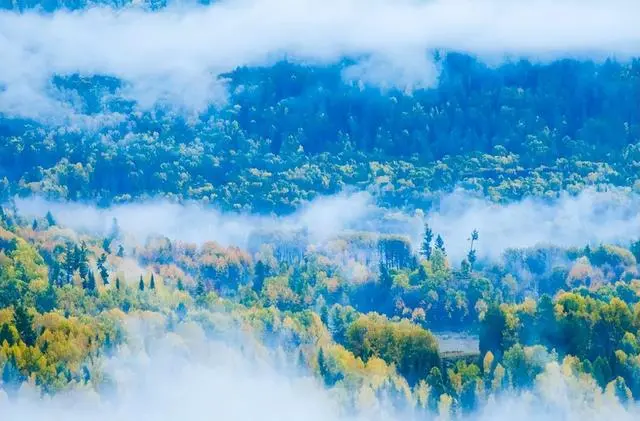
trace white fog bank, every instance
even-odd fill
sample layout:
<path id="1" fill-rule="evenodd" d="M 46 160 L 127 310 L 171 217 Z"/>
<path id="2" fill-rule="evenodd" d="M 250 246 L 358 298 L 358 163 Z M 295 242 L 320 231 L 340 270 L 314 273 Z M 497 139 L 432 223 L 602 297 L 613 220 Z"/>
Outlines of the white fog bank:
<path id="1" fill-rule="evenodd" d="M 311 64 L 334 64 L 347 57 L 357 62 L 343 72 L 346 79 L 410 90 L 434 86 L 438 79 L 438 68 L 426 52 L 438 49 L 471 53 L 492 64 L 508 59 L 554 60 L 560 58 L 600 59 L 611 57 L 624 60 L 640 53 L 639 2 L 631 0 L 429 0 L 223 0 L 205 8 L 183 4 L 152 12 L 133 7 L 123 9 L 97 8 L 72 12 L 60 11 L 51 14 L 0 12 L 0 113 L 33 118 L 65 118 L 74 112 L 74 97 L 52 89 L 49 80 L 55 74 L 107 75 L 121 79 L 126 87 L 121 94 L 146 109 L 162 102 L 193 113 L 225 100 L 225 88 L 217 77 L 240 66 L 269 65 L 284 58 Z"/>
<path id="2" fill-rule="evenodd" d="M 480 239 L 477 243 L 478 256 L 497 260 L 506 249 L 533 247 L 539 245 L 575 246 L 596 245 L 603 243 L 615 243 L 626 245 L 640 238 L 640 196 L 617 189 L 605 191 L 586 190 L 575 196 L 564 193 L 553 201 L 530 198 L 508 204 L 497 204 L 461 191 L 443 195 L 436 207 L 424 215 L 420 212 L 409 213 L 377 207 L 373 197 L 364 192 L 341 194 L 318 198 L 291 215 L 278 218 L 225 212 L 193 203 L 182 205 L 160 201 L 125 204 L 102 209 L 86 204 L 67 202 L 52 202 L 39 197 L 16 199 L 16 207 L 21 214 L 31 217 L 43 216 L 50 210 L 59 224 L 78 230 L 107 235 L 115 217 L 122 231 L 141 241 L 152 235 L 164 235 L 171 239 L 198 243 L 213 241 L 226 245 L 246 247 L 250 234 L 257 230 L 308 230 L 310 241 L 324 242 L 347 230 L 359 230 L 407 235 L 413 242 L 415 250 L 419 249 L 425 221 L 431 226 L 435 233 L 443 236 L 448 255 L 457 263 L 465 256 L 469 246 L 468 238 L 475 228 L 479 231 Z"/>
<path id="3" fill-rule="evenodd" d="M 102 372 L 112 383 L 113 393 L 99 395 L 86 386 L 50 397 L 41 398 L 24 386 L 16 400 L 9 400 L 5 395 L 0 403 L 0 418 L 10 420 L 49 421 L 139 421 L 143 420 L 166 421 L 184 420 L 189 421 L 257 421 L 415 421 L 422 420 L 445 421 L 450 419 L 446 411 L 438 415 L 427 415 L 422 412 L 399 411 L 380 401 L 372 394 L 357 396 L 360 391 L 343 389 L 341 393 L 353 393 L 352 399 L 360 402 L 360 408 L 346 412 L 334 390 L 328 390 L 312 377 L 283 372 L 248 342 L 241 348 L 238 343 L 208 339 L 196 324 L 177 325 L 176 331 L 168 332 L 156 325 L 154 339 L 138 332 L 128 346 L 122 346 L 112 358 L 101 362 Z M 475 412 L 460 419 L 472 421 L 608 421 L 612 419 L 623 421 L 637 420 L 640 413 L 636 407 L 621 405 L 610 390 L 604 392 L 591 380 L 575 377 L 570 370 L 550 360 L 530 391 L 520 393 L 508 392 L 483 405 Z"/>

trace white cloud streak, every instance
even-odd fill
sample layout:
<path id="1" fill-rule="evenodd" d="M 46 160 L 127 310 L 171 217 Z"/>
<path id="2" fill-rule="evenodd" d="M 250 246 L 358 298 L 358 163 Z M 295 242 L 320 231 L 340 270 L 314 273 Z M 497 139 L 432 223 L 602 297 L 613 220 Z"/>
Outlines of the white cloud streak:
<path id="1" fill-rule="evenodd" d="M 423 54 L 430 48 L 468 52 L 490 60 L 517 57 L 548 60 L 561 57 L 598 59 L 611 56 L 623 59 L 640 53 L 640 30 L 636 17 L 640 15 L 640 3 L 630 0 L 537 0 L 521 1 L 499 0 L 224 0 L 208 7 L 174 6 L 155 12 L 132 8 L 117 10 L 97 8 L 75 12 L 60 11 L 50 14 L 0 12 L 0 113 L 38 118 L 67 117 L 72 110 L 63 107 L 51 92 L 50 77 L 55 74 L 100 74 L 118 77 L 126 83 L 123 95 L 136 100 L 142 108 L 163 102 L 193 113 L 224 98 L 224 87 L 215 76 L 243 65 L 266 65 L 283 58 L 313 63 L 334 63 L 343 58 L 364 59 L 345 71 L 345 77 L 360 79 L 364 82 L 408 88 L 432 86 L 437 80 L 437 69 Z"/>
<path id="2" fill-rule="evenodd" d="M 293 215 L 282 218 L 234 213 L 223 213 L 212 207 L 204 207 L 195 203 L 188 203 L 183 205 L 161 201 L 125 204 L 102 209 L 86 204 L 74 202 L 50 202 L 38 197 L 23 199 L 16 199 L 16 205 L 20 213 L 29 216 L 43 216 L 49 209 L 61 225 L 78 230 L 107 235 L 115 217 L 122 231 L 141 241 L 152 235 L 163 235 L 175 240 L 185 241 L 201 244 L 207 241 L 215 241 L 226 246 L 233 245 L 246 248 L 250 234 L 257 230 L 308 230 L 311 241 L 321 242 L 363 221 L 376 209 L 369 194 L 361 193 L 345 193 L 333 196 L 321 197 L 302 207 Z"/>
<path id="3" fill-rule="evenodd" d="M 341 405 L 337 395 L 324 388 L 314 379 L 277 368 L 275 355 L 268 356 L 259 348 L 247 341 L 242 348 L 234 341 L 206 339 L 203 331 L 195 324 L 179 325 L 175 332 L 167 332 L 162 328 L 163 318 L 154 317 L 156 326 L 145 326 L 149 321 L 136 323 L 141 330 L 133 333 L 133 341 L 120 348 L 114 357 L 101 361 L 104 372 L 112 381 L 115 393 L 100 396 L 88 388 L 80 387 L 53 397 L 40 397 L 24 386 L 17 400 L 0 402 L 0 417 L 10 420 L 23 419 L 33 421 L 78 421 L 90 419 L 97 421 L 173 421 L 178 419 L 192 421 L 222 420 L 227 421 L 275 420 L 282 421 L 380 421 L 425 419 L 424 415 L 399 411 L 373 396 L 359 412 L 349 414 Z M 546 370 L 537 378 L 533 388 L 518 395 L 506 393 L 461 420 L 490 421 L 512 420 L 533 421 L 559 420 L 574 421 L 637 420 L 638 410 L 633 404 L 625 408 L 612 395 L 601 392 L 595 382 L 573 376 L 556 363 L 541 361 Z M 350 398 L 357 400 L 358 389 L 346 392 L 355 394 Z M 446 417 L 426 417 L 445 421 Z"/>
<path id="4" fill-rule="evenodd" d="M 552 245 L 566 247 L 581 247 L 587 244 L 618 243 L 625 245 L 632 241 L 640 239 L 640 197 L 636 194 L 627 194 L 618 188 L 606 191 L 585 190 L 574 197 L 565 192 L 557 199 L 547 202 L 536 198 L 529 198 L 505 205 L 491 203 L 485 199 L 470 196 L 462 192 L 444 196 L 440 203 L 439 208 L 428 215 L 426 219 L 433 227 L 434 231 L 442 234 L 451 249 L 450 255 L 457 261 L 463 258 L 469 245 L 467 240 L 474 228 L 480 232 L 480 240 L 477 244 L 479 257 L 497 258 L 508 248 L 523 248 L 541 245 Z"/>
<path id="5" fill-rule="evenodd" d="M 468 250 L 470 233 L 477 228 L 481 239 L 476 243 L 479 257 L 497 260 L 507 248 L 523 248 L 545 245 L 567 247 L 616 243 L 625 245 L 640 238 L 640 197 L 621 189 L 605 191 L 585 190 L 574 197 L 565 192 L 557 199 L 545 201 L 533 197 L 505 205 L 493 203 L 462 191 L 442 195 L 437 206 L 425 215 L 381 208 L 376 205 L 374 198 L 365 192 L 351 193 L 346 192 L 333 196 L 320 197 L 301 208 L 294 214 L 280 218 L 221 212 L 212 207 L 204 207 L 195 203 L 180 205 L 159 201 L 128 204 L 99 209 L 87 204 L 68 202 L 50 202 L 38 197 L 16 199 L 17 210 L 26 217 L 43 216 L 49 209 L 60 224 L 78 230 L 86 230 L 103 235 L 107 234 L 115 216 L 123 231 L 143 242 L 149 235 L 164 235 L 172 239 L 199 243 L 215 241 L 223 245 L 246 247 L 251 233 L 257 230 L 308 230 L 310 241 L 318 243 L 331 239 L 348 230 L 356 230 L 407 235 L 417 251 L 420 247 L 425 221 L 438 234 L 443 236 L 449 257 L 455 265 L 464 258 Z"/>

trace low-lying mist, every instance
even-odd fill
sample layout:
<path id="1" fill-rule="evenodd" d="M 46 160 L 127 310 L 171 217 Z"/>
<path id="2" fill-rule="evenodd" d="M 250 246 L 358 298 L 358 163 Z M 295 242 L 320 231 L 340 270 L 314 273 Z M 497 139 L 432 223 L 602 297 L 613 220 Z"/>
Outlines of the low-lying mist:
<path id="1" fill-rule="evenodd" d="M 38 119 L 65 118 L 77 111 L 73 93 L 56 90 L 50 82 L 54 75 L 105 75 L 120 79 L 125 85 L 119 95 L 135 101 L 143 110 L 163 103 L 190 112 L 197 112 L 226 99 L 225 84 L 218 77 L 240 66 L 267 66 L 283 59 L 312 64 L 335 64 L 344 59 L 355 60 L 355 64 L 344 71 L 344 79 L 409 90 L 435 86 L 439 76 L 438 66 L 428 52 L 438 50 L 463 52 L 478 56 L 491 64 L 509 59 L 555 60 L 560 58 L 601 59 L 605 58 L 626 59 L 639 53 L 640 30 L 635 19 L 640 13 L 639 3 L 629 0 L 552 1 L 460 0 L 223 0 L 206 7 L 182 2 L 155 12 L 134 6 L 118 10 L 102 7 L 71 12 L 62 10 L 47 14 L 31 11 L 23 13 L 0 11 L 0 114 Z"/>
<path id="2" fill-rule="evenodd" d="M 456 264 L 463 259 L 468 250 L 470 233 L 476 228 L 480 234 L 477 249 L 479 258 L 498 259 L 506 249 L 551 245 L 566 247 L 616 243 L 625 245 L 640 238 L 640 196 L 618 189 L 599 191 L 587 189 L 576 195 L 562 193 L 558 198 L 547 200 L 530 198 L 507 204 L 497 204 L 463 191 L 443 195 L 432 210 L 409 212 L 377 206 L 374 198 L 366 192 L 345 192 L 334 196 L 320 197 L 310 202 L 290 216 L 274 217 L 222 212 L 212 207 L 206 207 L 193 202 L 182 205 L 159 200 L 155 201 L 120 205 L 102 209 L 88 204 L 48 201 L 40 197 L 19 198 L 14 201 L 19 212 L 28 217 L 43 217 L 49 210 L 60 224 L 74 229 L 107 236 L 115 217 L 121 230 L 133 236 L 140 242 L 153 235 L 162 235 L 171 239 L 201 244 L 207 241 L 214 241 L 225 246 L 234 245 L 246 249 L 251 234 L 257 231 L 289 231 L 306 230 L 310 242 L 321 243 L 346 232 L 358 231 L 405 235 L 410 239 L 416 253 L 420 248 L 425 222 L 444 239 L 447 253 Z"/>
<path id="3" fill-rule="evenodd" d="M 373 394 L 358 398 L 359 389 L 342 389 L 342 393 L 352 393 L 351 399 L 360 405 L 347 409 L 336 388 L 328 390 L 310 376 L 280 368 L 258 345 L 222 339 L 208 339 L 203 330 L 193 323 L 180 324 L 171 332 L 154 327 L 153 336 L 136 329 L 129 344 L 120 348 L 114 356 L 100 362 L 102 375 L 110 386 L 100 393 L 81 385 L 70 391 L 52 396 L 39 397 L 29 386 L 24 386 L 12 400 L 5 395 L 0 404 L 0 416 L 7 420 L 54 421 L 78 421 L 90 419 L 97 421 L 183 420 L 194 421 L 216 420 L 235 421 L 263 420 L 296 421 L 303 419 L 313 421 L 365 421 L 434 419 L 443 421 L 451 419 L 448 409 L 431 416 L 410 403 L 406 409 L 395 408 Z M 622 405 L 610 391 L 602 392 L 594 382 L 574 375 L 563 365 L 550 361 L 545 363 L 545 370 L 538 377 L 532 390 L 525 392 L 509 392 L 483 403 L 476 412 L 462 416 L 462 420 L 495 421 L 517 419 L 523 421 L 603 421 L 613 419 L 624 421 L 636 420 L 640 414 L 636 408 Z M 141 323 L 133 316 L 128 316 L 136 325 Z"/>
<path id="4" fill-rule="evenodd" d="M 87 386 L 79 386 L 62 394 L 40 398 L 25 384 L 14 399 L 10 400 L 6 397 L 0 405 L 0 417 L 9 420 L 79 421 L 88 419 L 100 421 L 178 420 L 200 421 L 217 419 L 228 420 L 276 419 L 286 421 L 305 419 L 321 421 L 342 419 L 330 397 L 312 378 L 290 375 L 286 371 L 277 369 L 275 362 L 252 340 L 207 339 L 204 332 L 196 323 L 179 324 L 174 332 L 170 332 L 157 325 L 142 331 L 141 325 L 157 324 L 157 320 L 145 321 L 129 315 L 127 323 L 137 325 L 130 331 L 130 341 L 119 349 L 115 355 L 100 362 L 101 377 L 107 379 L 100 394 Z"/>

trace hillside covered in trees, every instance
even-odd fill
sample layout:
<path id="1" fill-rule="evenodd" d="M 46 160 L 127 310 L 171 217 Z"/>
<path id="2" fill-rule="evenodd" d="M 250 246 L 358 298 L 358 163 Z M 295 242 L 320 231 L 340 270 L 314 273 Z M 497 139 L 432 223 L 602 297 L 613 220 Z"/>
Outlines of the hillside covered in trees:
<path id="1" fill-rule="evenodd" d="M 640 230 L 638 210 L 631 207 L 617 214 L 625 223 L 603 219 L 590 239 L 608 229 L 623 234 L 567 246 L 562 233 L 516 221 L 543 234 L 543 242 L 530 247 L 507 247 L 483 218 L 461 238 L 451 238 L 427 222 L 441 200 L 453 191 L 506 207 L 534 198 L 553 207 L 556 198 L 588 191 L 614 191 L 629 199 L 640 196 L 640 60 L 558 58 L 554 60 L 510 59 L 491 64 L 474 54 L 433 48 L 427 52 L 438 72 L 437 83 L 412 89 L 379 86 L 347 78 L 355 60 L 348 57 L 326 64 L 277 59 L 270 65 L 243 63 L 217 77 L 224 81 L 225 100 L 192 113 L 183 111 L 169 100 L 148 106 L 135 99 L 125 75 L 71 68 L 46 80 L 40 102 L 25 112 L 14 93 L 29 94 L 32 73 L 0 71 L 0 410 L 32 392 L 39 399 L 52 399 L 74 390 L 90 391 L 104 401 L 128 392 L 126 381 L 112 374 L 110 364 L 166 346 L 189 361 L 202 357 L 204 345 L 246 334 L 251 340 L 241 350 L 261 355 L 279 370 L 309 376 L 349 412 L 388 406 L 397 414 L 408 412 L 423 419 L 436 413 L 442 420 L 472 414 L 504 397 L 532 393 L 549 400 L 559 382 L 592 406 L 630 408 L 640 399 Z M 107 234 L 62 223 L 66 207 L 79 203 L 101 209 L 144 203 L 161 200 L 253 218 L 273 218 L 274 223 L 260 229 L 235 224 L 249 233 L 245 242 L 206 240 L 190 241 L 175 238 L 166 230 L 140 238 L 126 231 L 114 217 Z M 369 193 L 383 217 L 370 218 L 357 229 L 332 230 L 318 212 L 308 218 L 324 236 L 314 236 L 304 227 L 288 225 L 285 220 L 315 199 L 347 190 Z M 35 36 L 24 50 L 10 48 L 15 31 L 1 27 L 37 10 L 46 18 L 67 9 L 83 11 L 94 2 L 0 0 L 0 50 L 8 59 L 39 53 Z M 596 206 L 582 199 L 553 223 L 588 226 L 576 206 Z M 58 207 L 28 214 L 16 203 L 32 196 L 47 199 Z M 401 211 L 421 221 L 418 245 L 410 235 Z M 62 114 L 39 114 L 44 102 L 52 98 Z M 170 223 L 180 231 L 201 221 L 187 218 Z M 134 224 L 161 217 L 151 212 L 134 216 Z M 337 213 L 353 211 L 357 204 L 341 203 Z M 165 10 L 165 2 L 146 2 L 147 8 Z M 77 213 L 79 219 L 90 219 L 99 213 Z M 110 5 L 126 10 L 130 3 Z M 47 66 L 56 60 L 45 53 Z"/>
<path id="2" fill-rule="evenodd" d="M 437 88 L 407 95 L 396 91 L 388 92 L 341 83 L 340 66 L 320 69 L 284 63 L 268 68 L 238 70 L 229 75 L 233 94 L 222 110 L 212 108 L 193 122 L 169 111 L 133 112 L 133 104 L 105 102 L 109 92 L 117 92 L 119 81 L 107 78 L 72 76 L 54 81 L 61 89 L 72 90 L 82 98 L 87 114 L 116 113 L 125 115 L 121 121 L 97 130 L 63 129 L 28 120 L 4 117 L 0 122 L 2 190 L 5 198 L 12 194 L 42 193 L 50 197 L 76 200 L 89 199 L 101 205 L 154 196 L 203 201 L 225 209 L 284 214 L 320 194 L 333 194 L 350 185 L 379 195 L 381 203 L 395 206 L 428 207 L 436 193 L 459 187 L 486 195 L 496 201 L 516 200 L 528 196 L 553 197 L 563 190 L 576 193 L 588 186 L 611 184 L 639 190 L 640 126 L 638 107 L 640 64 L 557 62 L 545 66 L 521 62 L 491 69 L 469 56 L 450 54 L 442 58 L 444 70 Z"/>

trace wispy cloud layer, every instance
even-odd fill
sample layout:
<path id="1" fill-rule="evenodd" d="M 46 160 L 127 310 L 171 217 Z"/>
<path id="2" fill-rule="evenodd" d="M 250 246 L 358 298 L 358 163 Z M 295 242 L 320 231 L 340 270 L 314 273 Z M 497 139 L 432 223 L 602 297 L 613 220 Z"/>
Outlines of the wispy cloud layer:
<path id="1" fill-rule="evenodd" d="M 111 392 L 99 396 L 89 388 L 79 385 L 75 390 L 50 397 L 40 397 L 26 384 L 15 401 L 7 401 L 5 395 L 0 407 L 2 419 L 24 419 L 32 421 L 81 421 L 89 419 L 99 421 L 138 421 L 142 420 L 171 421 L 178 419 L 197 421 L 220 419 L 227 421 L 273 420 L 284 421 L 365 421 L 434 419 L 442 421 L 456 418 L 427 416 L 423 413 L 397 410 L 371 391 L 367 395 L 366 388 L 358 395 L 358 389 L 352 390 L 352 400 L 360 402 L 357 409 L 350 411 L 340 405 L 337 395 L 326 389 L 317 380 L 279 368 L 277 352 L 268 357 L 265 349 L 248 340 L 240 347 L 238 342 L 220 339 L 208 340 L 201 328 L 192 323 L 177 326 L 176 331 L 168 332 L 156 323 L 166 322 L 161 318 L 147 317 L 146 321 L 128 320 L 148 332 L 136 331 L 131 343 L 119 349 L 113 357 L 102 361 L 102 372 L 109 380 Z M 537 378 L 532 389 L 518 394 L 507 392 L 460 419 L 482 421 L 540 421 L 555 420 L 576 421 L 637 420 L 638 407 L 621 405 L 611 393 L 603 393 L 594 381 L 572 375 L 572 371 L 554 362 L 544 360 L 539 363 L 545 370 Z"/>
<path id="2" fill-rule="evenodd" d="M 283 58 L 311 63 L 334 63 L 344 58 L 357 59 L 356 65 L 345 70 L 345 77 L 360 79 L 371 83 L 409 88 L 430 86 L 437 82 L 437 68 L 425 53 L 432 48 L 472 53 L 488 60 L 522 57 L 547 60 L 562 57 L 573 57 L 597 59 L 610 56 L 624 58 L 640 53 L 640 27 L 635 19 L 640 13 L 640 3 L 630 0 L 542 0 L 520 1 L 494 0 L 224 0 L 207 7 L 175 6 L 153 12 L 132 8 L 117 10 L 97 8 L 75 12 L 60 11 L 49 14 L 0 12 L 0 113 L 38 118 L 67 116 L 74 110 L 72 106 L 61 107 L 60 92 L 52 91 L 49 81 L 53 74 L 112 75 L 126 82 L 122 95 L 136 100 L 141 107 L 150 107 L 163 102 L 187 111 L 198 111 L 224 98 L 224 87 L 216 77 L 239 66 L 266 65 Z"/>
<path id="3" fill-rule="evenodd" d="M 586 190 L 576 196 L 564 194 L 556 200 L 547 201 L 531 198 L 505 205 L 493 203 L 461 191 L 443 195 L 437 207 L 422 215 L 377 207 L 374 198 L 366 193 L 344 193 L 334 196 L 320 197 L 290 216 L 280 218 L 221 212 L 211 207 L 204 207 L 195 203 L 185 205 L 173 204 L 162 201 L 135 203 L 99 209 L 90 205 L 70 202 L 50 202 L 38 197 L 16 200 L 17 209 L 24 215 L 43 216 L 49 209 L 61 224 L 72 228 L 107 235 L 115 216 L 122 230 L 143 241 L 150 235 L 164 235 L 170 238 L 198 243 L 213 241 L 226 245 L 246 247 L 250 235 L 256 230 L 307 230 L 311 241 L 322 242 L 348 230 L 357 230 L 407 235 L 413 241 L 415 249 L 419 249 L 425 221 L 437 233 L 443 236 L 448 254 L 456 265 L 464 258 L 469 246 L 468 238 L 475 228 L 480 232 L 480 240 L 477 244 L 478 254 L 482 258 L 498 259 L 507 248 L 532 247 L 539 245 L 574 246 L 581 247 L 587 244 L 618 243 L 625 245 L 640 238 L 640 196 L 617 189 L 604 192 Z"/>

